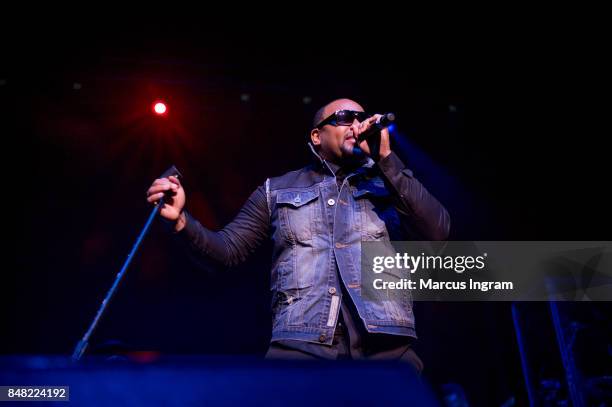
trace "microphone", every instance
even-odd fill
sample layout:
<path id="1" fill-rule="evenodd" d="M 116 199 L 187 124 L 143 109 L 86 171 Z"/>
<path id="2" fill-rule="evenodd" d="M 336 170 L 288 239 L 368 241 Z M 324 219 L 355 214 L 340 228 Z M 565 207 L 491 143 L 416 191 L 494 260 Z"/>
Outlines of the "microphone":
<path id="1" fill-rule="evenodd" d="M 390 125 L 395 121 L 396 117 L 394 113 L 387 113 L 379 117 L 377 121 L 373 124 L 366 130 L 358 135 L 357 142 L 358 143 L 368 139 Z"/>
<path id="2" fill-rule="evenodd" d="M 170 176 L 174 176 L 180 180 L 182 180 L 183 176 L 182 175 L 177 168 L 173 165 L 163 173 L 160 177 L 161 178 L 167 178 Z M 172 196 L 172 192 L 170 190 L 166 191 L 165 191 L 164 195 L 155 205 L 160 208 L 160 211 L 164 206 L 164 205 L 166 198 L 170 198 Z"/>

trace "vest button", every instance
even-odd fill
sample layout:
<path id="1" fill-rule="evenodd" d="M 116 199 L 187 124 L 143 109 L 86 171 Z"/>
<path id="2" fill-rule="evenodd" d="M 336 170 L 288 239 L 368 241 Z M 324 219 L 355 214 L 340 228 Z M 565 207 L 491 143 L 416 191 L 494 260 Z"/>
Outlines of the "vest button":
<path id="1" fill-rule="evenodd" d="M 328 290 L 329 293 L 332 294 L 332 295 L 336 293 L 336 288 L 334 287 L 330 287 Z"/>
<path id="2" fill-rule="evenodd" d="M 335 200 L 333 199 L 329 199 L 327 202 L 329 206 L 333 206 L 335 204 Z"/>
<path id="3" fill-rule="evenodd" d="M 325 334 L 321 334 L 319 337 L 319 342 L 325 342 L 326 340 L 326 336 Z"/>

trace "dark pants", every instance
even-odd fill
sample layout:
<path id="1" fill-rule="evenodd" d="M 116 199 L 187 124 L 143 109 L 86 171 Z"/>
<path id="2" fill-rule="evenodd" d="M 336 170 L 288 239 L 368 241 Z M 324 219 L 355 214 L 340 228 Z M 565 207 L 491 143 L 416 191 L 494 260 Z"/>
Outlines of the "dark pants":
<path id="1" fill-rule="evenodd" d="M 420 374 L 423 368 L 423 363 L 411 347 L 408 347 L 404 352 L 398 355 L 397 350 L 387 350 L 360 358 L 358 359 L 367 360 L 396 360 L 399 362 L 406 362 L 413 366 L 418 373 Z M 266 359 L 302 360 L 322 360 L 322 358 L 301 350 L 293 349 L 284 345 L 272 343 L 269 348 L 265 356 Z M 340 352 L 338 355 L 338 359 L 356 359 L 345 353 Z M 317 346 L 326 346 L 324 345 L 314 345 Z"/>
<path id="2" fill-rule="evenodd" d="M 316 360 L 326 359 L 349 360 L 395 360 L 399 362 L 406 362 L 411 364 L 419 374 L 423 368 L 423 363 L 411 347 L 411 338 L 396 335 L 367 333 L 362 327 L 358 326 L 354 318 L 344 316 L 350 311 L 343 303 L 341 317 L 336 328 L 333 341 L 331 346 L 321 344 L 295 341 L 286 341 L 282 343 L 272 342 L 265 357 L 269 359 Z"/>

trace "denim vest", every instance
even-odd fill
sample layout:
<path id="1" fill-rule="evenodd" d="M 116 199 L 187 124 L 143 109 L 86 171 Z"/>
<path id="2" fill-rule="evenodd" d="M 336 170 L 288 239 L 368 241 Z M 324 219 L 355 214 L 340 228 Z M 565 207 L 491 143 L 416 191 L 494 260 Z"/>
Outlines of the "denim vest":
<path id="1" fill-rule="evenodd" d="M 391 194 L 371 159 L 347 177 L 339 188 L 335 175 L 324 160 L 310 146 L 319 161 L 314 164 L 278 177 L 267 179 L 265 183 L 273 245 L 271 280 L 273 324 L 271 341 L 290 339 L 307 341 L 331 345 L 339 313 L 342 296 L 340 284 L 344 285 L 368 332 L 415 336 L 412 302 L 406 294 L 401 296 L 381 290 L 376 294 L 381 297 L 374 301 L 361 297 L 361 241 L 402 240 L 399 215 L 392 203 Z"/>

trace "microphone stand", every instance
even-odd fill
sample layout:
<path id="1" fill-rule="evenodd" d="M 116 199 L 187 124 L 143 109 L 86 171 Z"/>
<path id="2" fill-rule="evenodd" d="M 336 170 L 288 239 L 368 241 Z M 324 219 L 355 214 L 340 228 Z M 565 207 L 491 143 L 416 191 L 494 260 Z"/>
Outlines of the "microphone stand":
<path id="1" fill-rule="evenodd" d="M 143 228 L 126 259 L 121 269 L 117 275 L 113 284 L 107 293 L 86 333 L 76 346 L 72 355 L 72 361 L 79 361 L 86 351 L 88 347 L 90 338 L 95 330 L 100 320 L 107 308 L 126 272 L 133 258 L 140 246 L 159 210 L 163 208 L 165 197 L 162 197 L 152 210 Z M 160 178 L 166 178 L 172 175 L 178 178 L 183 177 L 174 165 L 162 174 Z"/>

